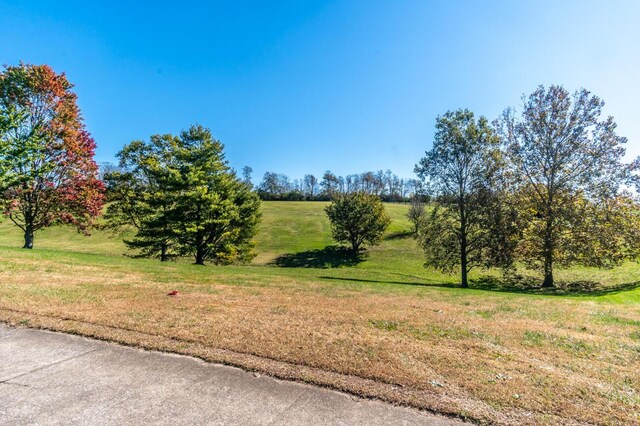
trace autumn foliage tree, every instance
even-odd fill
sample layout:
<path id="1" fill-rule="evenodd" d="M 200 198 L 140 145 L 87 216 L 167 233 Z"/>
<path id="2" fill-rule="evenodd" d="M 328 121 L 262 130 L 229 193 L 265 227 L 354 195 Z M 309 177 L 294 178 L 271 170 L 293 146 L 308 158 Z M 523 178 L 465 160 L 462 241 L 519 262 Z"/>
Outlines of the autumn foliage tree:
<path id="1" fill-rule="evenodd" d="M 637 206 L 625 188 L 630 187 L 639 162 L 624 163 L 626 138 L 617 135 L 613 117 L 602 117 L 603 100 L 583 89 L 572 94 L 560 86 L 540 87 L 524 100 L 520 115 L 507 108 L 499 122 L 513 184 L 514 199 L 522 225 L 521 234 L 516 253 L 520 260 L 532 268 L 542 268 L 544 272 L 543 287 L 554 287 L 554 266 L 566 267 L 576 264 L 600 267 L 614 266 L 626 259 L 637 259 L 639 247 Z"/>
<path id="2" fill-rule="evenodd" d="M 94 160 L 95 143 L 86 129 L 81 117 L 73 87 L 64 74 L 57 74 L 47 65 L 20 64 L 19 66 L 7 66 L 0 74 L 0 201 L 5 215 L 24 232 L 24 248 L 33 248 L 34 236 L 38 230 L 56 224 L 69 224 L 86 234 L 95 217 L 100 214 L 103 203 L 103 184 L 98 178 L 98 168 Z"/>

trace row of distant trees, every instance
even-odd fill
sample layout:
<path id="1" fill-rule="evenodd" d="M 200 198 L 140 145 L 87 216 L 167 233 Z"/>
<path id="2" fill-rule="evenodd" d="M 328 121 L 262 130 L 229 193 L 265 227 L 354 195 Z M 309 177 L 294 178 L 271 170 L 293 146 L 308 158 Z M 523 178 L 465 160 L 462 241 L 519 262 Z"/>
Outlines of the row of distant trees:
<path id="1" fill-rule="evenodd" d="M 328 201 L 339 195 L 360 192 L 379 197 L 382 201 L 391 202 L 398 202 L 407 201 L 416 194 L 420 193 L 421 183 L 419 179 L 408 179 L 400 178 L 390 170 L 373 172 L 371 171 L 344 176 L 339 176 L 328 170 L 319 178 L 312 174 L 307 174 L 301 179 L 291 179 L 286 175 L 273 172 L 266 172 L 261 182 L 257 185 L 256 189 L 262 200 L 284 200 L 299 201 L 303 200 L 318 201 Z M 252 171 L 251 167 L 244 167 L 243 172 L 243 179 L 250 184 Z"/>
<path id="2" fill-rule="evenodd" d="M 339 195 L 355 193 L 362 193 L 375 196 L 385 202 L 406 202 L 416 198 L 423 200 L 427 195 L 423 189 L 423 184 L 421 180 L 400 178 L 390 170 L 373 172 L 372 171 L 344 176 L 335 175 L 332 171 L 327 171 L 319 178 L 312 174 L 307 174 L 301 179 L 293 179 L 286 175 L 274 172 L 266 172 L 257 186 L 252 183 L 253 168 L 246 166 L 242 170 L 242 181 L 256 192 L 262 200 L 269 201 L 330 201 Z M 100 178 L 122 169 L 120 164 L 106 163 L 100 163 Z"/>

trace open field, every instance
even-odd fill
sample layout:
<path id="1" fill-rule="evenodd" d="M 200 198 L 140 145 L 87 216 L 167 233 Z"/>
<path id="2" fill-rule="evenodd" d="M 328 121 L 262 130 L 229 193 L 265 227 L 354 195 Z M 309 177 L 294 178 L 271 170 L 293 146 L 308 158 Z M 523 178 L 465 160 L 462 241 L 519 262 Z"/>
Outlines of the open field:
<path id="1" fill-rule="evenodd" d="M 67 331 L 144 347 L 178 352 L 268 373 L 278 377 L 300 380 L 487 423 L 509 424 L 588 423 L 607 424 L 640 423 L 640 266 L 631 263 L 610 271 L 582 269 L 559 272 L 560 282 L 593 281 L 593 292 L 545 294 L 500 287 L 476 274 L 468 291 L 452 287 L 456 279 L 423 268 L 419 249 L 409 235 L 404 205 L 387 205 L 394 223 L 382 245 L 371 250 L 365 259 L 342 259 L 330 246 L 329 227 L 320 203 L 267 202 L 263 204 L 263 225 L 257 240 L 257 256 L 252 266 L 198 267 L 185 262 L 170 263 L 125 257 L 121 236 L 99 231 L 86 238 L 67 228 L 55 228 L 37 234 L 35 251 L 20 250 L 21 236 L 6 220 L 0 226 L 0 319 L 11 323 Z M 170 290 L 179 290 L 179 297 L 167 297 Z"/>

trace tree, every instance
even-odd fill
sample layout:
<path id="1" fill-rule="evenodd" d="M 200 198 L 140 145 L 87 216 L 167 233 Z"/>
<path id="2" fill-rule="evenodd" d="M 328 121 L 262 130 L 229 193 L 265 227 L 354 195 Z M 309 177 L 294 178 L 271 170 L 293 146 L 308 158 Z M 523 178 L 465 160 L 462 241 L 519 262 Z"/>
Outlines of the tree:
<path id="1" fill-rule="evenodd" d="M 305 175 L 303 180 L 304 184 L 304 191 L 310 199 L 314 198 L 317 192 L 318 186 L 318 181 L 316 177 L 314 175 L 308 174 L 309 175 Z"/>
<path id="2" fill-rule="evenodd" d="M 568 266 L 576 263 L 595 266 L 613 265 L 625 258 L 637 256 L 636 250 L 632 250 L 635 233 L 633 227 L 635 216 L 629 206 L 630 197 L 622 191 L 637 168 L 637 162 L 626 164 L 622 161 L 627 139 L 616 135 L 616 124 L 612 117 L 601 119 L 604 102 L 583 88 L 572 95 L 563 87 L 554 85 L 547 88 L 541 86 L 527 98 L 523 96 L 523 111 L 518 117 L 513 109 L 506 109 L 499 123 L 517 196 L 519 214 L 526 219 L 517 253 L 520 259 L 531 267 L 543 267 L 544 273 L 543 287 L 554 287 L 554 265 Z"/>
<path id="3" fill-rule="evenodd" d="M 171 250 L 176 241 L 175 230 L 171 223 L 172 219 L 170 213 L 176 202 L 174 193 L 175 185 L 170 170 L 175 159 L 173 152 L 178 142 L 174 135 L 152 135 L 148 142 L 134 141 L 124 147 L 117 155 L 120 168 L 104 175 L 110 202 L 107 207 L 105 215 L 106 227 L 115 229 L 132 225 L 136 230 L 134 237 L 123 242 L 130 248 L 138 251 L 138 257 L 156 257 L 165 262 L 178 254 Z"/>
<path id="4" fill-rule="evenodd" d="M 330 171 L 328 169 L 324 174 L 320 185 L 323 189 L 324 194 L 329 198 L 331 198 L 338 192 L 339 180 L 337 176 Z"/>
<path id="5" fill-rule="evenodd" d="M 345 180 L 343 176 L 338 176 L 337 179 L 337 191 L 340 193 L 345 193 L 346 191 L 346 187 Z"/>
<path id="6" fill-rule="evenodd" d="M 259 193 L 261 198 L 267 200 L 275 200 L 282 199 L 285 195 L 293 190 L 293 188 L 289 177 L 283 174 L 278 174 L 274 172 L 265 172 L 263 179 L 258 188 Z"/>
<path id="7" fill-rule="evenodd" d="M 246 261 L 252 257 L 253 239 L 256 233 L 260 217 L 259 209 L 260 203 L 258 196 L 239 180 L 227 164 L 223 151 L 223 145 L 213 138 L 209 130 L 198 125 L 182 132 L 174 154 L 177 162 L 176 174 L 179 191 L 176 206 L 172 211 L 173 220 L 177 227 L 178 243 L 181 255 L 194 255 L 196 265 L 203 265 L 208 260 L 221 264 L 231 263 L 237 260 Z"/>
<path id="8" fill-rule="evenodd" d="M 424 182 L 435 203 L 434 208 L 418 223 L 418 238 L 425 252 L 427 264 L 448 273 L 459 267 L 462 287 L 468 287 L 468 271 L 477 266 L 486 267 L 494 264 L 489 250 L 492 244 L 491 213 L 498 201 L 495 186 L 500 166 L 499 139 L 483 116 L 476 121 L 473 113 L 467 109 L 448 112 L 436 119 L 436 132 L 433 146 L 415 167 L 415 171 Z"/>
<path id="9" fill-rule="evenodd" d="M 34 235 L 38 230 L 57 224 L 69 224 L 86 234 L 93 221 L 102 211 L 104 186 L 98 178 L 98 167 L 94 160 L 95 143 L 86 129 L 77 106 L 77 98 L 64 74 L 56 74 L 49 66 L 20 64 L 6 67 L 0 75 L 0 202 L 6 216 L 24 232 L 24 248 L 33 249 Z"/>
<path id="10" fill-rule="evenodd" d="M 377 245 L 390 224 L 390 220 L 379 197 L 361 192 L 337 195 L 331 204 L 325 208 L 327 214 L 331 223 L 332 235 L 336 241 L 350 244 L 353 253 L 358 253 L 363 243 Z"/>
<path id="11" fill-rule="evenodd" d="M 426 209 L 425 204 L 420 199 L 416 197 L 412 197 L 410 203 L 409 210 L 407 214 L 407 217 L 413 226 L 413 234 L 417 235 L 419 231 L 421 223 L 426 213 Z"/>
<path id="12" fill-rule="evenodd" d="M 370 172 L 365 172 L 360 175 L 360 182 L 362 190 L 363 191 L 370 194 L 380 195 L 384 188 L 383 176 L 385 176 L 381 170 L 376 173 Z"/>
<path id="13" fill-rule="evenodd" d="M 253 188 L 252 179 L 253 169 L 249 166 L 244 166 L 242 170 L 242 179 L 243 181 L 248 187 Z"/>
<path id="14" fill-rule="evenodd" d="M 260 201 L 258 197 L 229 167 L 224 157 L 223 145 L 212 137 L 211 132 L 202 126 L 196 125 L 181 133 L 178 137 L 170 135 L 156 135 L 151 137 L 149 142 L 135 141 L 128 145 L 118 154 L 122 168 L 127 171 L 110 175 L 108 181 L 113 187 L 114 198 L 108 208 L 107 217 L 113 226 L 132 225 L 138 230 L 132 239 L 125 241 L 129 247 L 140 250 L 140 256 L 159 257 L 162 261 L 177 256 L 193 256 L 197 265 L 204 265 L 206 261 L 222 264 L 248 260 L 252 257 L 253 237 L 258 229 Z"/>

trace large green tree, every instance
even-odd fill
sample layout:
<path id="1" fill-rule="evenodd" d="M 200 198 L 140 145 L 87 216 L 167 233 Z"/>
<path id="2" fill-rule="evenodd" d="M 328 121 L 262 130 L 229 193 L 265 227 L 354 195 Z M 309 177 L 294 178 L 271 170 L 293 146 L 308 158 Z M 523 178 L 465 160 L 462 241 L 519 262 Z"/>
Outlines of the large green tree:
<path id="1" fill-rule="evenodd" d="M 427 265 L 446 272 L 460 269 L 462 287 L 468 287 L 468 272 L 475 267 L 501 266 L 510 263 L 510 248 L 508 211 L 501 202 L 502 194 L 500 180 L 501 157 L 499 149 L 499 139 L 486 119 L 482 116 L 476 120 L 473 112 L 465 109 L 448 112 L 436 119 L 436 132 L 433 146 L 415 167 L 415 171 L 423 181 L 426 189 L 433 201 L 433 207 L 429 212 L 425 212 L 417 223 L 418 239 L 425 252 Z"/>
<path id="2" fill-rule="evenodd" d="M 229 167 L 223 153 L 223 145 L 213 138 L 209 130 L 201 126 L 197 125 L 181 133 L 178 146 L 174 153 L 176 164 L 175 174 L 179 193 L 177 200 L 177 207 L 172 210 L 177 227 L 180 255 L 194 255 L 196 264 L 203 265 L 207 260 L 217 263 L 230 263 L 237 260 L 244 261 L 251 259 L 253 244 L 252 239 L 257 231 L 260 215 L 259 211 L 260 203 L 259 197 L 244 184 Z"/>
<path id="3" fill-rule="evenodd" d="M 86 234 L 93 221 L 102 211 L 104 186 L 98 178 L 98 167 L 94 160 L 95 143 L 86 129 L 81 117 L 73 87 L 64 74 L 56 74 L 49 66 L 21 64 L 7 67 L 0 74 L 0 204 L 6 216 L 24 232 L 24 248 L 32 249 L 35 233 L 40 229 L 57 224 L 69 224 Z"/>
<path id="4" fill-rule="evenodd" d="M 332 202 L 325 210 L 331 223 L 332 235 L 336 241 L 350 244 L 352 253 L 358 253 L 363 244 L 378 245 L 390 223 L 390 219 L 379 197 L 361 192 L 352 193 L 335 195 Z"/>
<path id="5" fill-rule="evenodd" d="M 515 199 L 523 228 L 516 253 L 522 262 L 533 268 L 542 267 L 544 272 L 543 287 L 554 287 L 554 267 L 578 264 L 593 266 L 612 266 L 628 258 L 636 258 L 638 254 L 638 229 L 637 216 L 631 196 L 623 191 L 637 169 L 637 162 L 630 164 L 624 162 L 626 138 L 617 135 L 613 117 L 602 117 L 603 101 L 583 88 L 571 95 L 564 87 L 554 85 L 547 88 L 540 86 L 529 97 L 523 97 L 523 109 L 519 115 L 512 108 L 505 111 L 499 123 L 514 186 Z"/>
<path id="6" fill-rule="evenodd" d="M 107 217 L 112 226 L 133 225 L 136 229 L 135 237 L 126 241 L 130 248 L 138 249 L 141 255 L 159 257 L 164 260 L 177 256 L 193 256 L 196 264 L 203 265 L 207 261 L 221 264 L 248 260 L 252 257 L 253 238 L 257 230 L 260 202 L 258 197 L 229 167 L 225 159 L 222 144 L 211 136 L 211 131 L 196 124 L 176 137 L 171 135 L 153 136 L 149 142 L 135 141 L 125 147 L 119 155 L 123 171 L 113 173 L 107 179 L 113 203 L 108 207 Z"/>
<path id="7" fill-rule="evenodd" d="M 175 228 L 172 224 L 171 210 L 176 206 L 176 189 L 175 174 L 170 173 L 174 165 L 174 151 L 179 142 L 175 135 L 152 135 L 148 142 L 134 141 L 125 146 L 117 155 L 119 162 L 119 168 L 105 174 L 104 179 L 106 184 L 109 203 L 105 212 L 106 226 L 112 228 L 119 228 L 130 225 L 136 229 L 136 234 L 131 238 L 124 241 L 130 249 L 135 249 L 140 257 L 158 257 L 162 262 L 178 255 L 172 248 L 176 241 Z"/>

